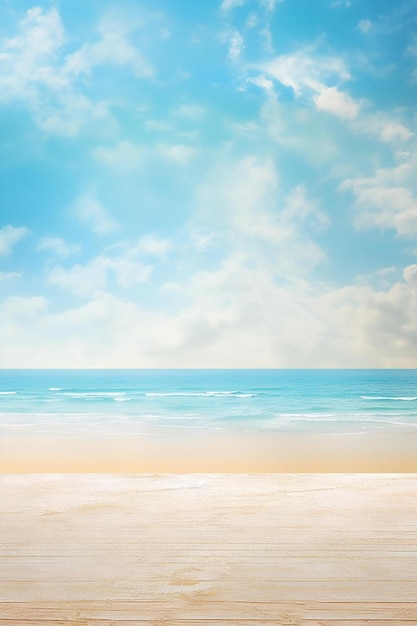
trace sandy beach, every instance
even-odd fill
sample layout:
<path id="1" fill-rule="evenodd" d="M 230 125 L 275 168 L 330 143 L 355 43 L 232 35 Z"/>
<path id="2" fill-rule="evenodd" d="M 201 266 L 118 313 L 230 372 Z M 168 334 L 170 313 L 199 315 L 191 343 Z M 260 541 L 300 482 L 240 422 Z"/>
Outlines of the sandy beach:
<path id="1" fill-rule="evenodd" d="M 342 435 L 328 434 L 236 433 L 208 434 L 198 435 L 194 432 L 181 431 L 180 435 L 167 435 L 162 433 L 131 435 L 122 434 L 89 436 L 84 433 L 80 434 L 61 433 L 5 434 L 0 440 L 0 473 L 51 472 L 137 472 L 141 473 L 154 472 L 180 473 L 189 472 L 262 472 L 417 472 L 417 429 L 403 430 L 397 432 Z"/>
<path id="2" fill-rule="evenodd" d="M 80 626 L 161 625 L 241 625 L 344 626 L 417 624 L 417 542 L 417 476 L 410 474 L 146 474 L 19 474 L 0 477 L 2 509 L 0 515 L 1 559 L 0 625 L 56 626 L 63 623 Z"/>

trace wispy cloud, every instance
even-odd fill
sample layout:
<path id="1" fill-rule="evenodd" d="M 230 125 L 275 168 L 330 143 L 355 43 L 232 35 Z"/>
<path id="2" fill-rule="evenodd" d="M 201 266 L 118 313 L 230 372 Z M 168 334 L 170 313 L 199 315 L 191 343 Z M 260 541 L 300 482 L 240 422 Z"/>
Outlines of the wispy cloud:
<path id="1" fill-rule="evenodd" d="M 120 225 L 112 219 L 106 210 L 93 193 L 85 192 L 78 197 L 71 207 L 71 213 L 81 222 L 89 226 L 95 234 L 102 236 L 107 235 L 120 229 Z"/>
<path id="2" fill-rule="evenodd" d="M 414 154 L 408 161 L 391 169 L 379 169 L 374 176 L 348 179 L 341 184 L 341 190 L 354 193 L 356 206 L 358 211 L 357 221 L 358 227 L 369 228 L 394 229 L 400 235 L 407 237 L 413 237 L 417 232 L 417 197 L 415 190 L 414 168 L 416 160 Z"/>
<path id="3" fill-rule="evenodd" d="M 174 117 L 181 118 L 193 122 L 199 122 L 205 117 L 207 113 L 207 109 L 203 105 L 196 103 L 189 103 L 187 104 L 182 104 L 174 108 L 172 113 Z"/>
<path id="4" fill-rule="evenodd" d="M 22 274 L 17 272 L 4 272 L 0 271 L 0 281 L 7 280 L 9 280 L 22 277 Z"/>
<path id="5" fill-rule="evenodd" d="M 66 40 L 64 28 L 57 9 L 45 11 L 38 7 L 28 11 L 20 23 L 16 35 L 3 40 L 0 50 L 0 101 L 7 103 L 20 102 L 28 108 L 41 128 L 48 132 L 70 136 L 76 134 L 85 121 L 106 116 L 106 111 L 102 104 L 96 106 L 84 95 L 75 89 L 65 68 L 61 52 Z"/>
<path id="6" fill-rule="evenodd" d="M 93 157 L 100 162 L 118 171 L 130 173 L 143 167 L 144 159 L 146 155 L 146 150 L 143 146 L 135 144 L 129 140 L 124 140 L 111 147 L 100 146 L 93 150 Z"/>
<path id="7" fill-rule="evenodd" d="M 300 96 L 307 92 L 311 92 L 320 94 L 323 89 L 327 87 L 327 81 L 338 82 L 342 82 L 349 79 L 350 75 L 342 58 L 334 56 L 324 56 L 313 53 L 300 51 L 293 54 L 281 55 L 276 57 L 270 61 L 259 65 L 259 69 L 285 86 L 291 88 L 294 92 L 296 96 Z"/>
<path id="8" fill-rule="evenodd" d="M 116 257 L 112 257 L 100 255 L 85 265 L 77 264 L 69 268 L 65 268 L 61 266 L 54 267 L 50 272 L 48 278 L 48 282 L 74 294 L 80 296 L 89 296 L 98 291 L 107 289 L 109 279 L 113 276 L 116 280 L 117 284 L 122 288 L 128 288 L 146 282 L 149 278 L 152 271 L 152 267 L 141 263 L 127 255 Z"/>
<path id="9" fill-rule="evenodd" d="M 325 56 L 310 52 L 300 51 L 290 55 L 282 55 L 260 65 L 259 68 L 268 76 L 285 86 L 291 88 L 297 98 L 309 97 L 319 110 L 325 111 L 342 119 L 351 120 L 358 115 L 360 108 L 360 103 L 350 96 L 347 92 L 340 90 L 338 85 L 350 79 L 350 74 L 343 59 L 336 56 Z M 259 84 L 259 76 L 251 81 Z M 264 75 L 261 79 L 265 87 Z"/>
<path id="10" fill-rule="evenodd" d="M 273 82 L 269 79 L 267 79 L 264 75 L 261 75 L 253 77 L 247 79 L 247 82 L 254 84 L 268 92 L 272 92 L 273 90 Z"/>
<path id="11" fill-rule="evenodd" d="M 225 12 L 237 7 L 242 6 L 245 4 L 246 0 L 223 0 L 223 1 L 221 5 L 221 10 Z"/>
<path id="12" fill-rule="evenodd" d="M 227 12 L 235 8 L 242 6 L 246 4 L 247 0 L 223 0 L 221 7 L 221 11 Z M 269 12 L 273 12 L 277 5 L 278 4 L 286 0 L 258 0 L 259 6 L 263 8 Z"/>
<path id="13" fill-rule="evenodd" d="M 0 255 L 3 256 L 9 255 L 12 251 L 13 248 L 21 239 L 29 234 L 29 230 L 25 227 L 17 227 L 10 225 L 8 225 L 0 229 Z"/>
<path id="14" fill-rule="evenodd" d="M 180 144 L 158 144 L 156 148 L 157 153 L 165 159 L 175 162 L 180 163 L 187 163 L 194 157 L 196 153 L 196 149 L 192 147 L 186 145 Z"/>
<path id="15" fill-rule="evenodd" d="M 369 32 L 372 28 L 373 25 L 370 19 L 361 19 L 358 24 L 356 28 L 365 34 Z"/>
<path id="16" fill-rule="evenodd" d="M 137 243 L 132 248 L 131 253 L 159 257 L 165 257 L 173 248 L 172 242 L 168 239 L 156 236 L 156 235 L 151 233 L 141 237 Z"/>
<path id="17" fill-rule="evenodd" d="M 286 0 L 258 0 L 260 1 L 260 5 L 266 9 L 267 11 L 272 12 L 274 11 L 277 5 L 285 1 Z"/>
<path id="18" fill-rule="evenodd" d="M 237 63 L 242 55 L 244 48 L 244 40 L 241 34 L 236 30 L 231 36 L 229 42 L 229 47 L 228 56 L 229 60 L 233 63 Z"/>
<path id="19" fill-rule="evenodd" d="M 75 254 L 80 251 L 80 246 L 76 244 L 70 244 L 65 241 L 61 238 L 55 237 L 42 237 L 38 245 L 38 250 L 43 251 L 51 252 L 56 256 L 62 258 L 66 258 Z"/>
<path id="20" fill-rule="evenodd" d="M 11 104 L 16 101 L 26 106 L 40 127 L 48 133 L 66 136 L 75 136 L 85 124 L 94 123 L 109 117 L 108 106 L 104 100 L 95 100 L 86 95 L 83 83 L 79 79 L 90 74 L 97 66 L 125 66 L 130 67 L 134 75 L 141 78 L 151 78 L 154 74 L 154 69 L 129 38 L 130 30 L 120 22 L 105 17 L 100 24 L 98 41 L 82 45 L 79 50 L 66 54 L 67 35 L 59 13 L 55 8 L 48 10 L 37 7 L 27 11 L 25 16 L 19 23 L 16 35 L 4 39 L 0 47 L 0 102 Z"/>
<path id="21" fill-rule="evenodd" d="M 63 68 L 63 72 L 77 77 L 84 74 L 90 74 L 94 68 L 103 65 L 130 67 L 135 76 L 142 78 L 152 78 L 155 73 L 155 69 L 151 63 L 147 61 L 137 47 L 131 42 L 130 35 L 134 29 L 129 21 L 114 15 L 107 15 L 101 21 L 98 29 L 100 37 L 95 43 L 86 44 L 75 52 L 66 57 L 65 64 Z"/>
<path id="22" fill-rule="evenodd" d="M 336 0 L 330 3 L 330 7 L 335 9 L 340 8 L 349 8 L 353 5 L 352 4 L 351 0 Z"/>
<path id="23" fill-rule="evenodd" d="M 323 252 L 311 237 L 310 226 L 321 229 L 326 223 L 326 219 L 316 204 L 308 198 L 306 190 L 303 186 L 297 186 L 286 194 L 280 193 L 278 172 L 271 160 L 248 157 L 223 168 L 222 174 L 201 188 L 200 193 L 201 219 L 204 224 L 206 211 L 210 211 L 212 216 L 214 206 L 218 207 L 216 214 L 217 230 L 222 233 L 222 237 L 234 242 L 234 249 L 241 250 L 246 259 L 251 258 L 256 265 L 272 266 L 276 275 L 295 274 L 303 275 L 325 259 Z"/>

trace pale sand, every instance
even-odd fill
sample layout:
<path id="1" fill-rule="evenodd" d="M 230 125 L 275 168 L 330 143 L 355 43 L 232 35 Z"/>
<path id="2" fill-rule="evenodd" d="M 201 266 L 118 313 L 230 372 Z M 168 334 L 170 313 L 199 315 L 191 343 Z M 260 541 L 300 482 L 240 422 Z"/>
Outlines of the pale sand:
<path id="1" fill-rule="evenodd" d="M 417 472 L 417 428 L 407 431 L 373 434 L 309 435 L 268 433 L 264 434 L 249 433 L 206 433 L 198 435 L 194 432 L 168 435 L 145 433 L 129 435 L 121 434 L 87 436 L 68 433 L 17 433 L 0 437 L 0 472 L 12 473 L 27 472 L 187 472 L 406 472 Z"/>
<path id="2" fill-rule="evenodd" d="M 73 626 L 142 626 L 146 625 L 193 626 L 259 626 L 263 625 L 308 626 L 417 625 L 417 475 L 393 474 L 145 475 L 73 475 L 1 475 L 0 480 L 0 581 L 0 625 L 5 626 L 57 626 L 64 623 Z"/>

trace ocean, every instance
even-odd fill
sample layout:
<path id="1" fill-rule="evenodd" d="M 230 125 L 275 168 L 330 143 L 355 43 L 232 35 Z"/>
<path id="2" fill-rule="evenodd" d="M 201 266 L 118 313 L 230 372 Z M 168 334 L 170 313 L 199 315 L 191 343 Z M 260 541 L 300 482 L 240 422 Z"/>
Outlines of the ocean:
<path id="1" fill-rule="evenodd" d="M 409 431 L 417 427 L 417 370 L 244 370 L 0 370 L 0 429 L 3 434 L 36 433 L 107 435 L 153 433 L 183 435 L 190 433 L 263 433 L 344 434 Z"/>

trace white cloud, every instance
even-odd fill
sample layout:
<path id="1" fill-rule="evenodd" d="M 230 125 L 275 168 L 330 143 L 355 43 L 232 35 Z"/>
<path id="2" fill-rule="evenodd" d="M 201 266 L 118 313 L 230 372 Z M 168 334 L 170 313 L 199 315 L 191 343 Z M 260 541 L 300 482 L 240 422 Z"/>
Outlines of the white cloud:
<path id="1" fill-rule="evenodd" d="M 100 39 L 93 44 L 87 44 L 69 55 L 65 55 L 66 33 L 58 11 L 54 9 L 47 10 L 37 7 L 27 11 L 25 17 L 18 23 L 18 33 L 14 37 L 4 38 L 0 46 L 0 102 L 10 104 L 17 101 L 27 107 L 37 124 L 48 133 L 71 137 L 77 135 L 83 126 L 111 119 L 106 103 L 92 100 L 83 93 L 84 84 L 77 79 L 88 74 L 96 67 L 101 65 L 112 66 L 129 66 L 136 76 L 143 78 L 151 77 L 154 71 L 151 65 L 144 60 L 140 52 L 129 40 L 129 30 L 108 19 L 103 21 L 100 27 Z"/>
<path id="2" fill-rule="evenodd" d="M 54 267 L 50 272 L 48 276 L 48 283 L 58 286 L 62 289 L 81 296 L 86 295 L 90 295 L 105 288 L 107 281 L 107 273 L 108 269 L 101 259 L 97 259 L 88 265 L 84 266 L 77 264 L 69 268 L 64 268 L 60 266 Z"/>
<path id="3" fill-rule="evenodd" d="M 79 196 L 72 206 L 71 211 L 79 221 L 88 224 L 91 228 L 93 232 L 99 235 L 106 235 L 118 230 L 121 226 L 113 220 L 99 201 L 93 194 L 86 192 Z"/>
<path id="4" fill-rule="evenodd" d="M 182 144 L 168 144 L 164 143 L 158 144 L 153 148 L 135 144 L 129 141 L 123 141 L 111 148 L 101 146 L 95 149 L 92 154 L 95 159 L 103 164 L 112 168 L 120 173 L 131 173 L 140 170 L 152 155 L 157 155 L 169 161 L 180 163 L 187 163 L 196 155 L 197 151 L 195 148 Z"/>
<path id="5" fill-rule="evenodd" d="M 180 305 L 163 314 L 149 310 L 132 302 L 102 291 L 95 291 L 82 306 L 75 306 L 62 313 L 53 313 L 45 298 L 7 298 L 0 303 L 0 367 L 317 367 L 417 367 L 417 297 L 415 265 L 404 269 L 404 280 L 379 289 L 364 285 L 350 285 L 332 290 L 312 282 L 302 281 L 278 282 L 271 266 L 257 265 L 241 252 L 233 252 L 215 269 L 195 272 L 184 282 L 175 286 Z"/>
<path id="6" fill-rule="evenodd" d="M 170 240 L 158 236 L 152 233 L 148 233 L 135 242 L 120 242 L 107 248 L 106 252 L 93 258 L 85 264 L 76 264 L 70 267 L 59 265 L 54 266 L 49 272 L 47 279 L 49 283 L 57 286 L 78 296 L 85 297 L 111 288 L 115 285 L 123 289 L 129 289 L 149 281 L 153 268 L 144 258 L 149 257 L 163 262 L 174 246 Z"/>
<path id="7" fill-rule="evenodd" d="M 378 287 L 384 289 L 389 288 L 393 282 L 393 277 L 399 272 L 395 266 L 390 266 L 378 270 L 363 274 L 356 275 L 354 280 L 356 285 L 364 285 Z"/>
<path id="8" fill-rule="evenodd" d="M 132 303 L 120 300 L 107 293 L 97 292 L 87 303 L 57 314 L 48 309 L 48 302 L 40 298 L 9 299 L 0 303 L 0 341 L 2 348 L 0 355 L 0 365 L 4 367 L 13 367 L 26 362 L 28 367 L 77 367 L 77 363 L 89 367 L 121 367 L 125 364 L 140 367 L 147 367 L 146 363 L 156 363 L 162 360 L 159 352 L 163 353 L 176 342 L 175 327 L 169 320 L 155 313 L 144 312 Z"/>
<path id="9" fill-rule="evenodd" d="M 140 263 L 133 255 L 127 254 L 114 257 L 101 255 L 94 258 L 86 265 L 77 264 L 69 268 L 57 266 L 50 271 L 48 278 L 48 282 L 76 295 L 87 296 L 106 289 L 109 281 L 113 277 L 120 288 L 129 288 L 148 281 L 152 271 L 151 266 Z"/>
<path id="10" fill-rule="evenodd" d="M 39 296 L 29 297 L 13 296 L 6 299 L 2 312 L 6 312 L 6 314 L 10 314 L 12 318 L 22 318 L 25 320 L 38 313 L 47 310 L 48 304 L 46 298 Z M 32 332 L 32 329 L 27 329 L 31 332 Z"/>
<path id="11" fill-rule="evenodd" d="M 264 75 L 261 75 L 250 78 L 249 78 L 247 82 L 254 84 L 268 92 L 272 92 L 273 90 L 273 82 L 265 77 Z"/>
<path id="12" fill-rule="evenodd" d="M 230 10 L 245 5 L 247 0 L 223 0 L 221 6 L 221 10 L 225 12 L 230 11 Z M 284 0 L 259 0 L 259 6 L 266 9 L 267 12 L 273 12 L 277 4 L 286 1 Z"/>
<path id="13" fill-rule="evenodd" d="M 336 87 L 325 87 L 318 94 L 313 97 L 314 102 L 319 110 L 323 110 L 333 114 L 343 119 L 354 119 L 358 114 L 361 106 L 347 94 L 338 90 Z"/>
<path id="14" fill-rule="evenodd" d="M 296 187 L 286 196 L 280 190 L 278 175 L 272 161 L 248 157 L 217 172 L 200 190 L 200 203 L 199 216 L 192 224 L 192 230 L 209 230 L 203 227 L 208 217 L 211 228 L 214 219 L 219 233 L 232 242 L 234 249 L 241 250 L 243 255 L 249 255 L 255 264 L 273 267 L 277 275 L 300 273 L 303 276 L 324 259 L 324 254 L 308 234 L 306 225 L 320 228 L 326 221 L 314 202 L 308 199 L 306 191 L 302 186 Z"/>
<path id="15" fill-rule="evenodd" d="M 281 3 L 282 2 L 286 0 L 260 0 L 260 5 L 265 8 L 268 12 L 273 12 L 277 4 Z"/>
<path id="16" fill-rule="evenodd" d="M 232 35 L 230 39 L 229 46 L 228 57 L 231 62 L 236 63 L 238 62 L 241 56 L 244 49 L 244 41 L 242 35 L 236 30 Z"/>
<path id="17" fill-rule="evenodd" d="M 13 272 L 4 272 L 0 271 L 0 281 L 23 277 L 21 273 Z"/>
<path id="18" fill-rule="evenodd" d="M 347 355 L 353 367 L 417 367 L 417 326 L 415 314 L 417 303 L 417 291 L 406 284 L 398 282 L 386 290 L 378 290 L 367 287 L 346 287 L 328 295 L 326 304 L 335 309 L 337 324 L 335 330 L 339 333 L 338 342 L 342 354 Z M 341 331 L 344 323 L 345 332 Z M 351 345 L 347 345 L 350 337 Z"/>
<path id="19" fill-rule="evenodd" d="M 207 112 L 206 108 L 200 104 L 194 103 L 190 103 L 188 104 L 183 104 L 176 107 L 173 111 L 174 116 L 186 119 L 190 121 L 197 122 L 204 118 Z"/>
<path id="20" fill-rule="evenodd" d="M 281 55 L 268 62 L 261 65 L 257 68 L 262 70 L 265 75 L 292 89 L 297 98 L 310 98 L 318 110 L 325 111 L 348 122 L 351 129 L 356 132 L 362 134 L 374 135 L 384 143 L 396 144 L 409 140 L 413 134 L 410 129 L 399 120 L 379 111 L 369 111 L 369 103 L 363 100 L 356 100 L 337 85 L 351 78 L 343 59 L 336 57 L 325 57 L 301 51 L 292 55 Z M 257 82 L 259 77 L 248 79 L 252 82 Z"/>
<path id="21" fill-rule="evenodd" d="M 29 230 L 25 227 L 15 227 L 11 225 L 7 225 L 0 230 L 0 255 L 5 256 L 11 253 L 13 246 L 17 243 L 24 237 L 29 234 Z"/>
<path id="22" fill-rule="evenodd" d="M 412 289 L 416 289 L 417 291 L 417 267 L 416 263 L 404 268 L 403 275 L 404 279 Z"/>
<path id="23" fill-rule="evenodd" d="M 283 55 L 276 57 L 272 60 L 259 66 L 263 72 L 283 85 L 292 89 L 296 97 L 311 97 L 317 109 L 326 111 L 344 120 L 353 120 L 360 112 L 360 103 L 356 101 L 347 93 L 339 89 L 336 85 L 349 79 L 350 75 L 343 60 L 338 57 L 321 56 L 314 53 L 301 51 L 291 55 Z M 333 83 L 329 87 L 328 83 Z"/>
<path id="24" fill-rule="evenodd" d="M 396 144 L 403 143 L 409 140 L 413 135 L 412 131 L 397 119 L 391 117 L 385 113 L 377 111 L 366 112 L 351 121 L 351 126 L 354 131 L 363 134 L 375 136 L 379 141 L 388 144 Z"/>
<path id="25" fill-rule="evenodd" d="M 159 144 L 156 148 L 157 153 L 159 153 L 163 158 L 174 162 L 183 163 L 187 163 L 194 157 L 196 153 L 196 149 L 189 146 L 184 145 L 180 144 Z"/>
<path id="26" fill-rule="evenodd" d="M 340 155 L 340 145 L 331 126 L 332 119 L 322 115 L 318 121 L 315 109 L 296 107 L 290 103 L 280 102 L 274 94 L 270 94 L 261 109 L 261 121 L 265 126 L 266 134 L 279 144 L 301 156 L 302 160 L 309 162 L 315 168 L 323 166 L 327 167 L 335 161 Z M 320 150 L 316 149 L 319 144 Z"/>
<path id="27" fill-rule="evenodd" d="M 223 0 L 222 4 L 221 5 L 221 10 L 226 12 L 232 9 L 237 7 L 242 6 L 245 4 L 246 0 Z"/>
<path id="28" fill-rule="evenodd" d="M 380 132 L 381 140 L 387 143 L 398 141 L 406 141 L 411 138 L 413 134 L 408 128 L 401 124 L 396 122 L 388 122 L 381 124 Z"/>
<path id="29" fill-rule="evenodd" d="M 357 225 L 364 228 L 378 227 L 384 229 L 391 228 L 396 230 L 399 235 L 406 236 L 414 236 L 417 232 L 417 198 L 414 190 L 415 184 L 415 173 L 416 159 L 414 154 L 408 161 L 391 169 L 380 169 L 371 177 L 360 177 L 349 179 L 343 182 L 340 188 L 344 191 L 351 191 L 355 197 L 355 203 L 358 210 Z"/>
<path id="30" fill-rule="evenodd" d="M 65 42 L 65 31 L 57 10 L 43 11 L 40 7 L 27 11 L 25 18 L 19 23 L 18 34 L 14 37 L 4 39 L 0 51 L 0 101 L 11 103 L 17 100 L 25 104 L 40 127 L 48 132 L 70 136 L 76 134 L 86 121 L 103 118 L 107 113 L 102 105 L 95 105 L 80 93 L 75 90 L 60 59 L 61 51 Z"/>
<path id="31" fill-rule="evenodd" d="M 373 26 L 372 22 L 368 19 L 361 19 L 358 24 L 356 28 L 365 34 L 369 32 Z"/>
<path id="32" fill-rule="evenodd" d="M 332 2 L 331 1 L 330 6 L 332 8 L 349 8 L 351 5 L 351 0 L 336 0 Z"/>
<path id="33" fill-rule="evenodd" d="M 303 95 L 305 93 L 311 92 L 320 94 L 325 87 L 324 81 L 343 81 L 348 80 L 350 76 L 343 60 L 338 57 L 326 57 L 301 51 L 293 54 L 279 56 L 270 61 L 260 65 L 259 69 L 284 85 L 291 88 L 297 96 Z"/>
<path id="34" fill-rule="evenodd" d="M 258 25 L 259 19 L 256 13 L 251 13 L 248 17 L 246 21 L 246 28 L 250 29 L 254 28 Z"/>
<path id="35" fill-rule="evenodd" d="M 130 39 L 131 31 L 135 29 L 128 21 L 120 19 L 113 15 L 109 15 L 101 20 L 99 27 L 100 39 L 92 44 L 86 44 L 74 53 L 67 57 L 64 69 L 66 73 L 77 77 L 84 74 L 88 75 L 94 68 L 102 65 L 125 66 L 130 67 L 135 75 L 140 78 L 152 78 L 155 73 L 154 67 L 146 60 Z"/>
<path id="36" fill-rule="evenodd" d="M 66 79 L 57 72 L 53 65 L 53 61 L 65 40 L 65 33 L 58 13 L 55 8 L 45 12 L 38 7 L 27 11 L 25 18 L 20 22 L 18 35 L 4 39 L 0 51 L 0 99 L 4 102 L 10 102 L 16 99 L 27 99 L 36 100 L 39 96 L 38 90 L 40 86 L 49 89 L 59 89 L 66 86 Z"/>
<path id="37" fill-rule="evenodd" d="M 36 122 L 41 129 L 49 134 L 72 138 L 77 136 L 83 127 L 90 126 L 94 126 L 98 128 L 100 123 L 109 122 L 111 118 L 107 105 L 104 102 L 94 103 L 80 93 L 68 91 L 66 94 L 62 93 L 58 95 L 56 100 L 51 102 L 46 102 L 41 105 L 34 108 L 33 115 Z"/>
<path id="38" fill-rule="evenodd" d="M 141 238 L 133 248 L 132 251 L 135 254 L 141 254 L 159 257 L 163 257 L 167 255 L 172 249 L 173 245 L 171 241 L 167 239 L 159 237 L 153 234 L 147 234 Z"/>
<path id="39" fill-rule="evenodd" d="M 114 169 L 129 173 L 139 169 L 143 166 L 144 158 L 146 154 L 146 150 L 143 146 L 135 144 L 127 140 L 118 143 L 112 148 L 101 146 L 97 148 L 93 151 L 93 157 L 102 163 Z"/>
<path id="40" fill-rule="evenodd" d="M 66 258 L 73 255 L 80 251 L 80 246 L 74 244 L 70 244 L 64 241 L 63 239 L 54 237 L 43 237 L 40 241 L 38 246 L 38 250 L 51 252 L 55 255 L 61 258 Z"/>

